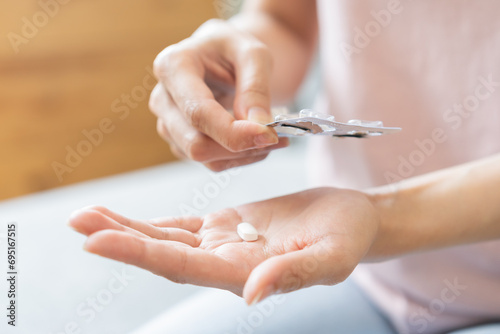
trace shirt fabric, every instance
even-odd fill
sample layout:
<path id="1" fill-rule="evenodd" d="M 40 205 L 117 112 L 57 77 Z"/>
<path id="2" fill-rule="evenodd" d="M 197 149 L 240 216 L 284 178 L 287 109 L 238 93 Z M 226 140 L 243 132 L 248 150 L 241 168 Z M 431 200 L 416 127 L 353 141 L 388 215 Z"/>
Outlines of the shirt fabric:
<path id="1" fill-rule="evenodd" d="M 320 29 L 320 50 L 324 91 L 315 107 L 319 112 L 333 114 L 339 122 L 354 119 L 383 121 L 385 126 L 398 126 L 404 128 L 401 133 L 366 139 L 348 138 L 336 139 L 322 137 L 310 139 L 308 175 L 312 186 L 331 186 L 361 189 L 390 183 L 421 174 L 478 159 L 500 152 L 500 0 L 401 0 L 371 0 L 361 1 L 339 0 L 317 0 Z M 352 277 L 386 314 L 401 333 L 435 333 L 500 318 L 500 240 L 410 255 L 380 263 L 359 265 Z"/>

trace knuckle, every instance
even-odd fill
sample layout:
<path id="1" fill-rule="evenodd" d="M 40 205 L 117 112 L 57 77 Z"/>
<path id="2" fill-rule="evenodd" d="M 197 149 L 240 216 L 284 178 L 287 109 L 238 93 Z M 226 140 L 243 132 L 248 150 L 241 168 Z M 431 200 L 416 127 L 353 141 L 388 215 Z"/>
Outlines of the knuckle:
<path id="1" fill-rule="evenodd" d="M 247 43 L 243 46 L 244 50 L 247 55 L 259 57 L 263 56 L 265 57 L 270 56 L 270 51 L 268 47 L 263 43 L 258 40 L 254 39 L 253 39 Z"/>
<path id="2" fill-rule="evenodd" d="M 163 135 L 166 131 L 165 127 L 162 121 L 160 120 L 162 119 L 158 119 L 156 125 L 156 129 L 158 134 L 163 137 Z"/>
<path id="3" fill-rule="evenodd" d="M 166 71 L 167 73 L 169 62 L 170 64 L 169 58 L 171 58 L 173 51 L 171 45 L 160 52 L 156 57 L 153 62 L 153 71 L 155 75 L 157 78 L 161 78 Z"/>
<path id="4" fill-rule="evenodd" d="M 169 132 L 167 128 L 163 122 L 159 119 L 157 122 L 157 132 L 160 136 L 163 139 L 168 142 L 172 141 L 171 140 L 171 137 Z"/>
<path id="5" fill-rule="evenodd" d="M 241 93 L 244 95 L 254 95 L 263 96 L 261 95 L 268 96 L 269 94 L 269 92 L 267 88 L 262 85 L 253 85 L 243 89 Z"/>
<path id="6" fill-rule="evenodd" d="M 232 34 L 233 29 L 225 20 L 213 18 L 204 22 L 192 35 L 196 41 L 201 43 L 210 41 L 211 42 L 223 40 Z"/>
<path id="7" fill-rule="evenodd" d="M 253 40 L 246 44 L 243 48 L 244 54 L 248 57 L 255 59 L 258 59 L 259 62 L 264 62 L 264 64 L 268 66 L 272 66 L 272 56 L 269 47 L 263 43 L 257 40 Z"/>
<path id="8" fill-rule="evenodd" d="M 245 156 L 248 156 L 248 152 L 255 146 L 254 140 L 254 136 L 247 134 L 249 127 L 247 126 L 253 126 L 252 124 L 244 123 L 237 121 L 232 121 L 225 130 L 224 136 L 219 136 L 218 142 L 228 150 L 234 153 L 239 153 L 245 151 Z"/>
<path id="9" fill-rule="evenodd" d="M 171 233 L 166 229 L 160 229 L 159 231 L 159 235 L 162 241 L 163 240 L 169 240 L 171 237 Z"/>
<path id="10" fill-rule="evenodd" d="M 180 63 L 186 58 L 187 54 L 187 50 L 186 50 L 178 44 L 174 44 L 166 48 L 158 54 L 153 62 L 153 71 L 155 75 L 158 79 L 163 79 L 169 76 L 170 73 L 178 67 Z"/>
<path id="11" fill-rule="evenodd" d="M 199 101 L 189 100 L 184 102 L 184 112 L 186 115 L 191 125 L 196 128 L 199 129 L 202 124 L 203 120 L 203 111 L 201 103 Z"/>
<path id="12" fill-rule="evenodd" d="M 175 144 L 171 144 L 169 145 L 171 153 L 179 159 L 183 159 L 187 157 L 179 150 L 179 149 Z"/>
<path id="13" fill-rule="evenodd" d="M 201 162 L 205 161 L 208 157 L 207 156 L 207 152 L 206 148 L 207 144 L 206 139 L 204 135 L 198 132 L 196 132 L 187 139 L 187 143 L 185 149 L 185 153 L 189 159 L 196 161 Z"/>
<path id="14" fill-rule="evenodd" d="M 183 272 L 184 274 L 187 266 L 187 264 L 188 260 L 186 252 L 182 251 L 181 250 L 178 254 L 178 270 L 176 270 L 178 274 L 171 276 L 171 280 L 179 284 L 183 284 L 187 283 L 187 280 L 185 276 L 183 276 Z"/>
<path id="15" fill-rule="evenodd" d="M 238 135 L 239 130 L 235 127 L 233 131 L 231 131 L 231 135 L 226 138 L 225 147 L 230 151 L 236 153 L 244 151 L 247 157 L 250 153 L 251 149 L 254 145 L 254 138 L 250 136 L 246 136 Z"/>
<path id="16" fill-rule="evenodd" d="M 165 93 L 163 89 L 163 85 L 157 84 L 151 93 L 150 96 L 148 103 L 149 110 L 155 115 L 159 115 L 162 107 L 162 103 L 164 106 L 165 100 Z"/>
<path id="17" fill-rule="evenodd" d="M 225 139 L 223 138 L 220 139 L 225 141 L 221 142 L 221 144 L 225 147 L 231 152 L 235 153 L 240 152 L 244 150 L 252 145 L 251 141 L 247 140 L 239 140 L 236 138 L 232 138 L 230 137 Z"/>
<path id="18" fill-rule="evenodd" d="M 283 292 L 288 292 L 298 290 L 305 286 L 305 282 L 302 277 L 302 273 L 300 267 L 296 265 L 289 267 L 288 272 L 285 272 L 281 279 L 282 281 L 280 285 Z"/>
<path id="19" fill-rule="evenodd" d="M 143 239 L 142 238 L 138 240 L 139 249 L 135 254 L 137 263 L 144 263 L 147 258 L 147 254 L 148 250 L 147 246 Z"/>
<path id="20" fill-rule="evenodd" d="M 219 27 L 225 24 L 225 21 L 220 19 L 215 18 L 211 18 L 203 23 L 197 30 L 198 31 L 209 29 L 211 30 Z"/>
<path id="21" fill-rule="evenodd" d="M 264 106 L 269 105 L 270 101 L 270 94 L 269 81 L 266 81 L 266 79 L 261 77 L 260 73 L 256 73 L 252 78 L 247 77 L 248 83 L 241 89 L 240 93 L 245 101 L 251 101 L 255 104 Z"/>

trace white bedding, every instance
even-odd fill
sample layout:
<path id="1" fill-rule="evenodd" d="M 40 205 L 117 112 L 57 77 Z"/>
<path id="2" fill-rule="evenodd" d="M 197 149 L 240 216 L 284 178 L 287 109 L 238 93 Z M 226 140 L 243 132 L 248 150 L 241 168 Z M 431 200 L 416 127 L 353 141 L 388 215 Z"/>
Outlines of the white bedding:
<path id="1" fill-rule="evenodd" d="M 203 289 L 188 285 L 178 285 L 143 270 L 89 254 L 81 250 L 85 238 L 66 226 L 67 218 L 73 210 L 92 204 L 103 205 L 132 218 L 150 218 L 158 216 L 180 215 L 181 204 L 192 207 L 196 188 L 203 194 L 205 186 L 214 181 L 207 170 L 196 163 L 178 162 L 89 182 L 6 201 L 0 203 L 0 233 L 5 233 L 7 222 L 18 222 L 18 263 L 19 267 L 17 328 L 7 327 L 5 311 L 1 313 L 0 333 L 58 334 L 63 333 L 128 333 L 188 296 Z M 220 182 L 218 195 L 201 211 L 208 212 L 225 207 L 275 196 L 305 189 L 303 145 L 295 145 L 272 154 L 266 161 L 242 169 L 238 175 L 231 176 L 227 185 Z M 4 278 L 6 274 L 6 239 L 0 239 L 0 265 L 1 270 L 0 291 L 0 304 L 6 305 L 7 284 Z M 127 277 L 115 278 L 124 272 Z"/>

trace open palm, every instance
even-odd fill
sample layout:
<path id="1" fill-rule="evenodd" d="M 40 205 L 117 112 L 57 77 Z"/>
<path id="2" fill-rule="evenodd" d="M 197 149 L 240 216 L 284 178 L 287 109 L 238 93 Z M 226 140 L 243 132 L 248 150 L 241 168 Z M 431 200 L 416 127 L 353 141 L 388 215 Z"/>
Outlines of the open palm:
<path id="1" fill-rule="evenodd" d="M 222 288 L 244 296 L 248 302 L 263 298 L 272 293 L 289 291 L 316 284 L 334 284 L 344 280 L 361 260 L 373 242 L 378 226 L 378 218 L 371 203 L 362 192 L 329 188 L 318 188 L 294 194 L 223 210 L 201 217 L 162 218 L 148 221 L 131 220 L 101 207 L 90 207 L 79 211 L 70 218 L 70 226 L 89 237 L 85 245 L 87 251 L 106 257 L 141 267 L 175 282 Z M 236 232 L 236 226 L 242 222 L 249 222 L 259 231 L 259 239 L 254 242 L 244 242 Z"/>

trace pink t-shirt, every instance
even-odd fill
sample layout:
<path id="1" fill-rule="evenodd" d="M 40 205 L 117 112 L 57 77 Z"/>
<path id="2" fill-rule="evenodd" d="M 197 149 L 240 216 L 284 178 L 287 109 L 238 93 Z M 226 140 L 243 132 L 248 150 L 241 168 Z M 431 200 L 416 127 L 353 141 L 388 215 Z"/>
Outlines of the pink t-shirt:
<path id="1" fill-rule="evenodd" d="M 381 120 L 388 126 L 401 126 L 402 133 L 368 139 L 353 139 L 311 138 L 310 143 L 309 176 L 313 186 L 326 185 L 361 189 L 385 184 L 480 158 L 500 152 L 500 1 L 496 0 L 412 0 L 369 0 L 361 1 L 339 0 L 318 0 L 324 92 L 316 107 L 318 111 L 335 115 L 337 120 L 346 121 L 350 119 Z M 400 333 L 435 333 L 494 319 L 500 319 L 500 240 L 406 256 L 382 263 L 360 265 L 352 276 L 373 300 L 390 318 Z"/>

